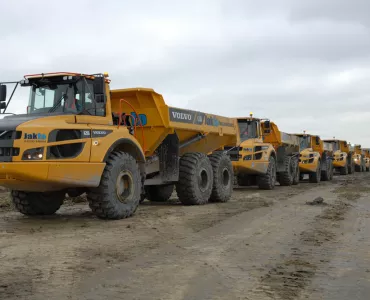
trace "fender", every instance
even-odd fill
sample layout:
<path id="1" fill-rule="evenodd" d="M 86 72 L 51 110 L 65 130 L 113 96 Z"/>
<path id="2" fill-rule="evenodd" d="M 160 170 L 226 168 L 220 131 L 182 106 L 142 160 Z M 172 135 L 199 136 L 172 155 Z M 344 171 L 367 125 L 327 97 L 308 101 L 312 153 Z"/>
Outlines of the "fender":
<path id="1" fill-rule="evenodd" d="M 145 156 L 141 148 L 135 143 L 130 139 L 126 138 L 122 138 L 117 140 L 109 147 L 104 157 L 103 162 L 106 162 L 110 154 L 116 149 L 120 149 L 129 153 L 134 156 L 136 160 L 142 163 L 146 162 L 145 161 Z"/>

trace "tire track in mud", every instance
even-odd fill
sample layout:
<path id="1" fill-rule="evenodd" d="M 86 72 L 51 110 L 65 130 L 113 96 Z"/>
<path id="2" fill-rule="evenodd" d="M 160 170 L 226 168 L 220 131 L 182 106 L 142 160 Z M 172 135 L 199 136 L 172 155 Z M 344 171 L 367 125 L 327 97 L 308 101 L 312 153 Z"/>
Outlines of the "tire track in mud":
<path id="1" fill-rule="evenodd" d="M 301 232 L 296 246 L 292 248 L 290 255 L 270 269 L 265 275 L 261 277 L 259 287 L 253 292 L 260 296 L 263 295 L 271 299 L 293 300 L 298 298 L 301 292 L 309 285 L 316 274 L 320 266 L 330 261 L 331 254 L 334 250 L 331 242 L 334 243 L 339 233 L 336 228 L 340 227 L 340 222 L 343 221 L 347 213 L 352 207 L 354 202 L 362 196 L 360 192 L 368 192 L 370 189 L 360 184 L 352 178 L 343 182 L 334 192 L 337 196 L 336 200 L 319 214 L 314 219 L 310 224 L 311 228 Z"/>

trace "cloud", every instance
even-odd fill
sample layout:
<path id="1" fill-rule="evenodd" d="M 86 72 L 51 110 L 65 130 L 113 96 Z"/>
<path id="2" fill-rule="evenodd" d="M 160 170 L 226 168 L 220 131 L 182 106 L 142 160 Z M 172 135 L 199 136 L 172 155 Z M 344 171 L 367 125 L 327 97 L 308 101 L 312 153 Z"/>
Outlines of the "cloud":
<path id="1" fill-rule="evenodd" d="M 255 116 L 267 117 L 276 122 L 283 131 L 294 132 L 305 130 L 319 134 L 324 138 L 333 136 L 370 146 L 367 130 L 370 126 L 368 102 L 370 93 L 370 38 L 368 12 L 370 8 L 368 1 L 317 0 L 307 1 L 285 0 L 280 1 L 222 0 L 188 1 L 184 2 L 164 0 L 156 1 L 64 1 L 57 5 L 50 1 L 40 0 L 31 2 L 24 1 L 2 3 L 3 17 L 0 21 L 1 28 L 7 28 L 0 33 L 0 80 L 19 80 L 24 74 L 54 71 L 109 72 L 112 80 L 112 88 L 140 86 L 151 87 L 162 94 L 169 105 L 176 106 L 228 116 L 242 116 L 254 112 Z M 25 110 L 27 93 L 21 93 L 15 97 L 9 109 L 18 112 Z"/>

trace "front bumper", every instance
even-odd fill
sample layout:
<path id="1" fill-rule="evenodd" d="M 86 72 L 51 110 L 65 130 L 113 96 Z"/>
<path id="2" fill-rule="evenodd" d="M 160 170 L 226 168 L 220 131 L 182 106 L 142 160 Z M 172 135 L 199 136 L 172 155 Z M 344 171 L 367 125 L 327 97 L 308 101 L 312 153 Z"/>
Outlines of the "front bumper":
<path id="1" fill-rule="evenodd" d="M 76 187 L 95 187 L 99 185 L 101 176 L 105 166 L 105 163 L 79 163 L 57 162 L 0 162 L 0 186 L 15 190 L 43 192 Z"/>
<path id="2" fill-rule="evenodd" d="M 234 172 L 236 175 L 241 174 L 251 174 L 249 175 L 256 174 L 266 174 L 269 162 L 270 161 L 254 161 L 241 160 L 237 161 L 232 161 L 233 169 L 234 167 Z"/>
<path id="3" fill-rule="evenodd" d="M 316 172 L 317 168 L 317 162 L 307 163 L 299 162 L 299 166 L 300 172 L 305 173 L 312 173 Z"/>
<path id="4" fill-rule="evenodd" d="M 338 168 L 345 167 L 346 165 L 346 160 L 333 160 L 333 166 L 334 168 Z"/>

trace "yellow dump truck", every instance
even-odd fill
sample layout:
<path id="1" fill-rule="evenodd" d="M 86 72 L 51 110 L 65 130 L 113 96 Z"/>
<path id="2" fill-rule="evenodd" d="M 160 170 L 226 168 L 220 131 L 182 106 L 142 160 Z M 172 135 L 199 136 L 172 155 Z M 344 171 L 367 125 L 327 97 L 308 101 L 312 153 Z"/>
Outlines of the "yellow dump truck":
<path id="1" fill-rule="evenodd" d="M 0 185 L 12 190 L 11 194 L 15 207 L 22 213 L 28 215 L 46 215 L 55 213 L 63 203 L 66 193 L 74 196 L 86 192 L 90 208 L 98 217 L 106 219 L 120 219 L 133 215 L 144 196 L 153 201 L 164 201 L 169 198 L 175 185 L 179 199 L 185 205 L 205 204 L 209 201 L 225 202 L 230 198 L 232 191 L 233 168 L 229 157 L 222 149 L 224 145 L 236 145 L 239 137 L 237 124 L 234 119 L 166 106 L 161 95 L 150 89 L 141 88 L 110 90 L 108 74 L 49 73 L 45 74 L 26 75 L 23 80 L 15 82 L 16 86 L 7 102 L 7 83 L 0 83 L 0 108 L 5 112 L 14 92 L 18 87 L 31 89 L 26 114 L 6 116 L 0 122 Z"/>
<path id="2" fill-rule="evenodd" d="M 362 150 L 365 162 L 366 171 L 369 172 L 370 170 L 370 149 L 368 148 L 363 148 Z"/>
<path id="3" fill-rule="evenodd" d="M 334 138 L 335 139 L 330 139 L 324 140 L 324 143 L 328 143 L 332 144 L 334 153 L 333 158 L 333 165 L 334 169 L 338 171 L 342 175 L 352 174 L 354 171 L 354 163 L 353 152 L 350 148 L 350 144 L 343 140 L 339 140 Z"/>
<path id="4" fill-rule="evenodd" d="M 297 174 L 298 165 L 299 143 L 298 138 L 279 131 L 278 127 L 273 123 L 267 120 L 255 119 L 251 113 L 250 117 L 237 118 L 240 134 L 240 143 L 239 147 L 228 149 L 231 157 L 238 185 L 243 186 L 258 185 L 260 189 L 265 189 L 269 190 L 274 188 L 277 180 L 282 186 L 286 186 L 298 183 L 299 174 Z"/>
<path id="5" fill-rule="evenodd" d="M 300 175 L 300 179 L 304 179 L 303 178 L 304 173 L 309 175 L 309 182 L 314 183 L 318 183 L 322 180 L 324 181 L 328 181 L 332 180 L 333 176 L 333 148 L 328 145 L 325 145 L 330 148 L 325 149 L 324 143 L 318 135 L 312 135 L 304 133 L 302 134 L 296 134 L 300 140 L 300 154 L 299 163 Z"/>
<path id="6" fill-rule="evenodd" d="M 361 145 L 357 144 L 356 144 L 352 146 L 351 147 L 352 152 L 353 150 L 354 156 L 355 171 L 358 172 L 362 172 L 366 171 L 366 166 L 365 157 L 363 154 L 361 147 Z"/>

